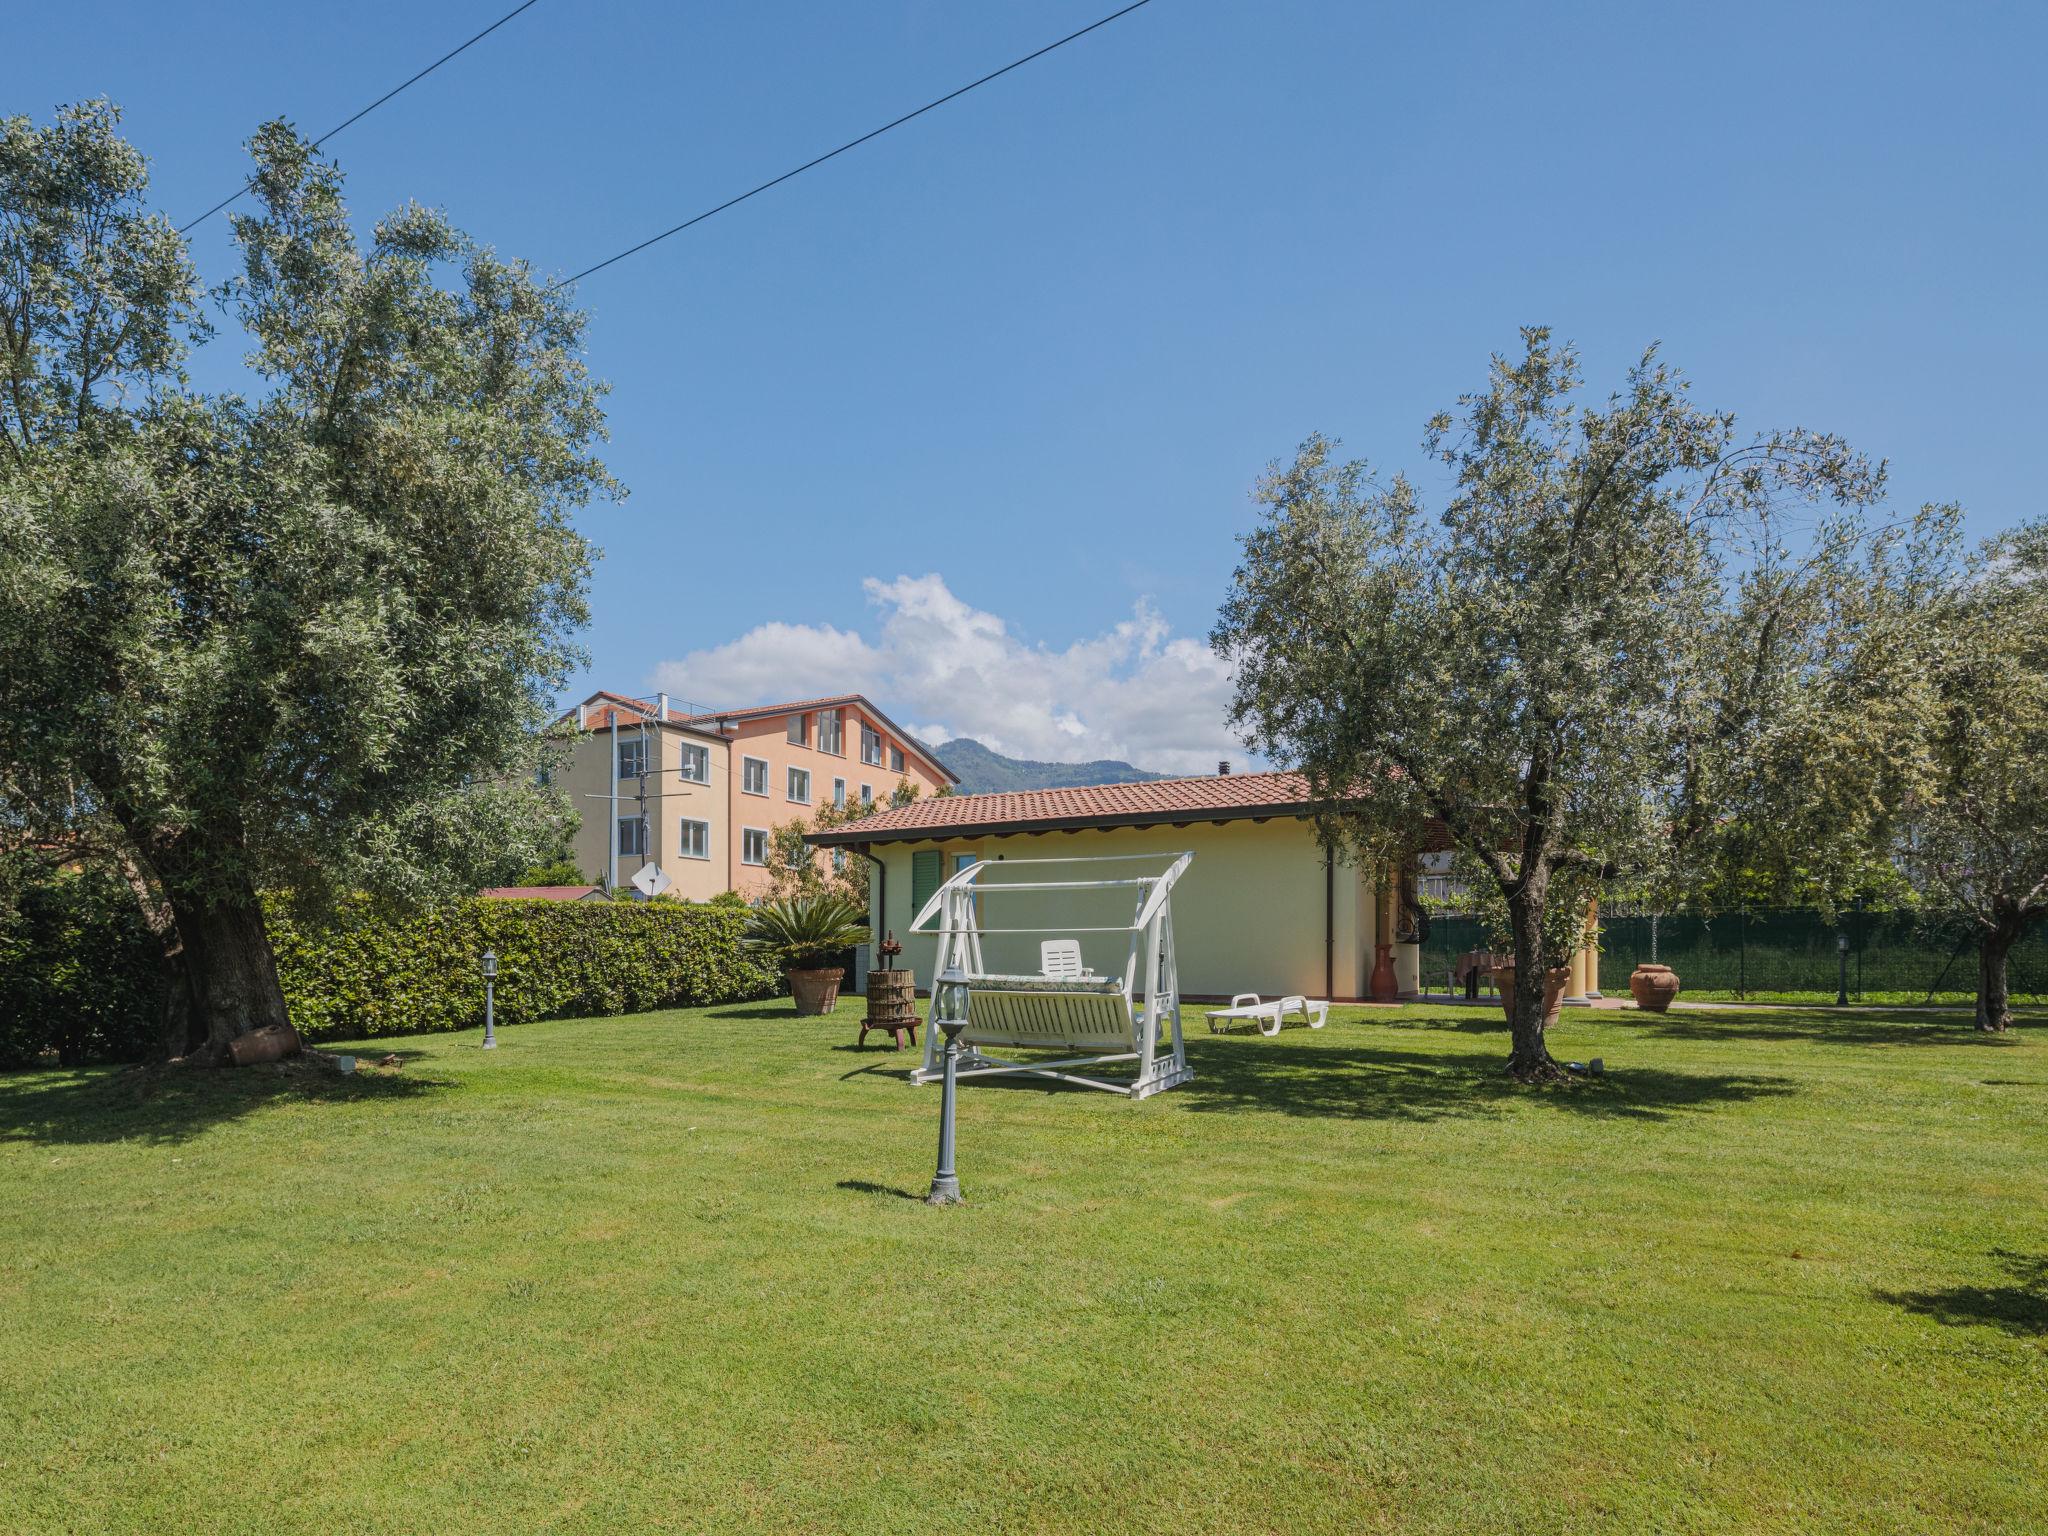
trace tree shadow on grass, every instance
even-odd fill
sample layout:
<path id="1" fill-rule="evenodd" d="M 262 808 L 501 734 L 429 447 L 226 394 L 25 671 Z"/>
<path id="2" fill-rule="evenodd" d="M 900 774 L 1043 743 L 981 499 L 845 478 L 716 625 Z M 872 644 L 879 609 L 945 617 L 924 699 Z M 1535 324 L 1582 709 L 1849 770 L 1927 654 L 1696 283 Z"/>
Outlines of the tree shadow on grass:
<path id="1" fill-rule="evenodd" d="M 278 1065 L 216 1070 L 144 1067 L 28 1072 L 0 1075 L 0 1140 L 50 1144 L 102 1144 L 132 1141 L 162 1145 L 179 1144 L 253 1111 L 277 1104 L 343 1104 L 417 1099 L 448 1087 L 444 1081 L 416 1075 L 360 1070 L 351 1074 Z"/>
<path id="2" fill-rule="evenodd" d="M 2007 1047 L 2019 1044 L 2028 1021 L 2019 1019 L 2012 1030 L 1997 1035 L 1977 1031 L 1969 1013 L 1914 1017 L 1848 1013 L 1823 1006 L 1811 1008 L 1778 1008 L 1738 1014 L 1704 1009 L 1663 1014 L 1619 1013 L 1613 1022 L 1638 1028 L 1652 1037 L 1701 1041 L 1793 1041 L 1850 1046 L 1972 1046 Z"/>
<path id="3" fill-rule="evenodd" d="M 1630 1067 L 1541 1087 L 1528 1087 L 1510 1080 L 1499 1061 L 1474 1061 L 1372 1046 L 1313 1046 L 1294 1050 L 1249 1040 L 1217 1038 L 1190 1042 L 1194 1081 L 1174 1092 L 1195 1111 L 1264 1111 L 1296 1116 L 1424 1121 L 1498 1114 L 1522 1105 L 1599 1118 L 1664 1120 L 1680 1114 L 1792 1093 L 1788 1079 L 1752 1074 L 1737 1075 Z"/>
<path id="4" fill-rule="evenodd" d="M 1440 1015 L 1420 1017 L 1367 1017 L 1342 1021 L 1390 1031 L 1439 1031 L 1469 1034 L 1498 1034 L 1504 1037 L 1508 1034 L 1506 1020 L 1498 1008 L 1484 1011 L 1473 1009 Z"/>
<path id="5" fill-rule="evenodd" d="M 1997 1285 L 1960 1285 L 1937 1291 L 1898 1292 L 1874 1291 L 1875 1298 L 1948 1326 L 1993 1326 L 2020 1337 L 2048 1336 L 2048 1256 L 2019 1254 L 2008 1250 L 1995 1250 L 1992 1255 L 2006 1271 L 2012 1283 Z"/>

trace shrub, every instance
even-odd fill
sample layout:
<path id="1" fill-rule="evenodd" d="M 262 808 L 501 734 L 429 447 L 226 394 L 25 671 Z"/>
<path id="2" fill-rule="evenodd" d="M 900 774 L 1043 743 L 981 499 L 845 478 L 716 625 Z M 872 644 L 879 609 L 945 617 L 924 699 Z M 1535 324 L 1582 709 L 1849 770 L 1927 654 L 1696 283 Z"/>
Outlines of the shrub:
<path id="1" fill-rule="evenodd" d="M 65 1066 L 95 1061 L 140 1059 L 159 1053 L 164 979 L 159 944 L 143 922 L 132 895 L 120 882 L 103 873 L 64 871 L 23 891 L 13 910 L 0 919 L 0 1066 L 26 1065 L 52 1049 Z"/>
<path id="2" fill-rule="evenodd" d="M 516 884 L 526 886 L 573 886 L 591 884 L 573 860 L 565 856 L 525 868 Z"/>
<path id="3" fill-rule="evenodd" d="M 318 927 L 302 927 L 284 912 L 272 915 L 271 930 L 292 1021 L 308 1039 L 345 1038 L 477 1027 L 483 1016 L 483 987 L 478 963 L 486 948 L 497 953 L 496 1016 L 502 1025 L 558 1016 L 621 1014 L 662 1007 L 707 1005 L 769 996 L 779 989 L 773 965 L 743 951 L 746 909 L 720 904 L 581 902 L 475 899 L 407 918 L 385 918 L 358 902 Z"/>
<path id="4" fill-rule="evenodd" d="M 480 956 L 488 948 L 497 953 L 496 1018 L 505 1025 L 554 1016 L 619 1014 L 669 1006 L 699 1006 L 771 996 L 781 989 L 773 960 L 742 948 L 750 913 L 742 903 L 504 901 L 478 898 L 411 916 L 390 916 L 356 900 L 319 924 L 298 917 L 284 901 L 270 901 L 266 915 L 292 1022 L 313 1040 L 474 1028 L 483 1020 Z M 32 887 L 0 924 L 0 1065 L 28 1065 L 53 1048 L 65 1063 L 160 1058 L 164 976 L 159 948 L 120 882 L 93 874 L 68 874 Z"/>

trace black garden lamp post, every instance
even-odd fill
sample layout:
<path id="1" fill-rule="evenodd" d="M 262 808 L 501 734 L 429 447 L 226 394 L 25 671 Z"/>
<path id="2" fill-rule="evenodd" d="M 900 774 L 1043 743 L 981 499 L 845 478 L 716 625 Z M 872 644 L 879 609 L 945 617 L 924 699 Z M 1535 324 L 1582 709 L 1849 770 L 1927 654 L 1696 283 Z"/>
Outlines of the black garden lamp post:
<path id="1" fill-rule="evenodd" d="M 497 972 L 497 958 L 494 951 L 486 950 L 481 958 L 481 972 L 486 989 L 486 1014 L 483 1049 L 496 1049 L 494 1025 L 494 985 Z"/>
<path id="2" fill-rule="evenodd" d="M 927 1197 L 927 1204 L 938 1206 L 962 1203 L 963 1198 L 955 1169 L 955 1115 L 958 1038 L 968 1021 L 968 987 L 965 975 L 955 961 L 934 981 L 930 1025 L 941 1030 L 945 1037 L 940 1126 L 937 1169 Z"/>
<path id="3" fill-rule="evenodd" d="M 1849 1002 L 1847 987 L 1848 960 L 1850 948 L 1850 941 L 1846 931 L 1840 931 L 1837 939 L 1838 961 L 1838 989 L 1837 1006 L 1846 1006 Z"/>

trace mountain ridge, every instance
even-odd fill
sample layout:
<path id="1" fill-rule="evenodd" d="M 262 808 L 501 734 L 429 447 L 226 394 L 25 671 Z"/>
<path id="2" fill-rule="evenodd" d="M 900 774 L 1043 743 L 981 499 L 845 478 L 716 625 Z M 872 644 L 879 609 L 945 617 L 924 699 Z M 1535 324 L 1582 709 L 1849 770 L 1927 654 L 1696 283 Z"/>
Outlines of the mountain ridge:
<path id="1" fill-rule="evenodd" d="M 973 738 L 956 738 L 944 743 L 929 745 L 926 750 L 960 778 L 957 794 L 980 794 L 1158 780 L 1172 775 L 1146 771 L 1120 760 L 1102 759 L 1079 763 L 1061 763 L 1012 758 L 995 751 Z"/>

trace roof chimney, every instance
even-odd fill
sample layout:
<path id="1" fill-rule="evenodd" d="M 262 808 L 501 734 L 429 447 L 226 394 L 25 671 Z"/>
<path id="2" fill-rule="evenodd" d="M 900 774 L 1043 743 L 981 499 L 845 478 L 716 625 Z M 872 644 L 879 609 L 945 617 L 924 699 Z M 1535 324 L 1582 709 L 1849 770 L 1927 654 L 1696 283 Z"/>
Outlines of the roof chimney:
<path id="1" fill-rule="evenodd" d="M 662 721 L 667 721 L 670 717 L 670 698 L 667 692 L 658 692 L 657 699 L 658 718 Z"/>
<path id="2" fill-rule="evenodd" d="M 1219 776 L 1227 776 L 1231 774 L 1232 769 L 1230 760 L 1219 760 L 1217 772 Z"/>
<path id="3" fill-rule="evenodd" d="M 577 710 L 577 721 L 579 729 L 586 727 L 589 709 L 589 701 L 587 700 L 579 704 Z"/>

